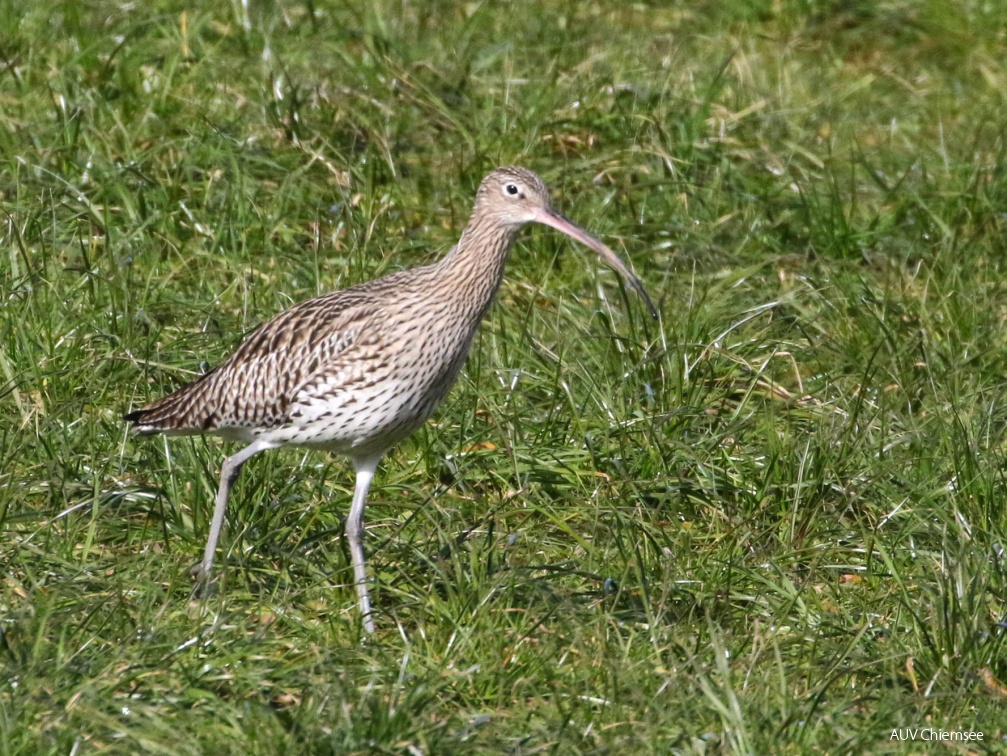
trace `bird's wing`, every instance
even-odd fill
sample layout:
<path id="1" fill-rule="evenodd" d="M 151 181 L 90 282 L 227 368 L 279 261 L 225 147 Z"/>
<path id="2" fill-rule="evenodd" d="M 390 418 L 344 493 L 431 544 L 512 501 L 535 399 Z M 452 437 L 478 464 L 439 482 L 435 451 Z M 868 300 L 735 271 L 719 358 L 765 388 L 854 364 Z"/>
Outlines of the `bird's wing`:
<path id="1" fill-rule="evenodd" d="M 231 428 L 268 428 L 285 422 L 291 404 L 301 387 L 311 382 L 318 372 L 336 361 L 356 362 L 352 354 L 366 332 L 368 342 L 373 342 L 379 304 L 374 298 L 351 288 L 300 303 L 278 315 L 252 333 L 225 362 L 190 384 L 125 416 L 143 432 L 173 431 L 178 432 L 203 432 Z"/>

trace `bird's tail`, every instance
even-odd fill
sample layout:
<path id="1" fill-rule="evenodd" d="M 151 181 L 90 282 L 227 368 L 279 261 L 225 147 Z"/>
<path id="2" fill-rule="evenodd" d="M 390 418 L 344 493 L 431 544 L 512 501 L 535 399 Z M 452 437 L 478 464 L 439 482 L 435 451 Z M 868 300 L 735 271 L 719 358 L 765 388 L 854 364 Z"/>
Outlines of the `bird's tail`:
<path id="1" fill-rule="evenodd" d="M 200 433 L 214 428 L 217 418 L 217 414 L 207 401 L 207 379 L 213 371 L 184 386 L 174 392 L 122 416 L 122 420 L 135 424 L 136 431 L 142 434 L 153 434 L 158 433 L 181 434 Z"/>

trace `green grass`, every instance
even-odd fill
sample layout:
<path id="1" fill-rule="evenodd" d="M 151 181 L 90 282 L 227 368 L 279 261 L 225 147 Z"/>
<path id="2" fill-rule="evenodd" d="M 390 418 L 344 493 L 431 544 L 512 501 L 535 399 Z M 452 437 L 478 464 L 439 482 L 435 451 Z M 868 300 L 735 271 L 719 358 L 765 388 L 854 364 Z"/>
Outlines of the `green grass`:
<path id="1" fill-rule="evenodd" d="M 126 752 L 179 753 L 689 753 L 920 752 L 931 744 L 891 742 L 895 727 L 983 731 L 979 752 L 1007 750 L 1007 651 L 1000 622 L 1007 613 L 1007 380 L 1006 5 L 967 1 L 689 3 L 224 2 L 211 11 L 168 0 L 132 3 L 0 4 L 0 754 Z M 215 596 L 194 601 L 187 570 L 200 555 L 225 446 L 214 440 L 132 438 L 118 416 L 220 362 L 249 330 L 295 301 L 436 258 L 457 239 L 480 177 L 499 163 L 522 163 L 544 175 L 565 211 L 631 259 L 662 311 L 659 323 L 587 252 L 543 229 L 525 233 L 458 386 L 432 422 L 385 458 L 369 500 L 367 541 L 379 632 L 363 642 L 341 529 L 353 482 L 346 463 L 288 449 L 253 459 L 236 488 L 218 558 L 225 575 Z"/>

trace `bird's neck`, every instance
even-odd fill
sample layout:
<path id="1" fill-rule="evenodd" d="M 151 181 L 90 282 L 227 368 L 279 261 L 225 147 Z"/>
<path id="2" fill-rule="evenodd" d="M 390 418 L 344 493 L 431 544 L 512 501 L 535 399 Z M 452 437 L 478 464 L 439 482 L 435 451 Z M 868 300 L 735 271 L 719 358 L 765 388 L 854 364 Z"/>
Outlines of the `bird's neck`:
<path id="1" fill-rule="evenodd" d="M 501 283 L 508 254 L 519 232 L 521 227 L 501 224 L 476 212 L 470 220 L 454 249 L 438 263 L 439 271 L 455 299 L 477 323 L 489 307 Z"/>

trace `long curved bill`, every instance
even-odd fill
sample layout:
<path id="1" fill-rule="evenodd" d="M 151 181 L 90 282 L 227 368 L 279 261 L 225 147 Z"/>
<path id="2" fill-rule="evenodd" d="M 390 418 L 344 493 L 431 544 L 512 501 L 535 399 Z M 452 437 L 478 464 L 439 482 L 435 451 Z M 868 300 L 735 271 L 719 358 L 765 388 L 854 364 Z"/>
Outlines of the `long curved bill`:
<path id="1" fill-rule="evenodd" d="M 644 300 L 650 313 L 655 318 L 659 317 L 657 311 L 640 280 L 616 254 L 608 247 L 557 211 L 551 208 L 541 208 L 536 210 L 534 221 L 549 226 L 569 236 L 595 251 L 613 268 L 624 278 L 628 281 Z"/>

